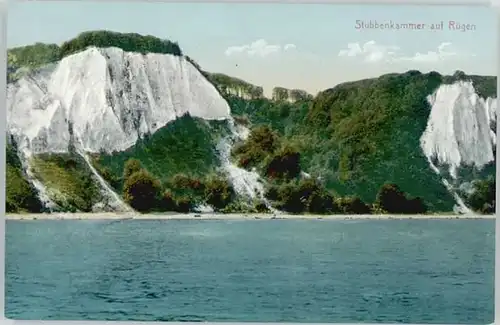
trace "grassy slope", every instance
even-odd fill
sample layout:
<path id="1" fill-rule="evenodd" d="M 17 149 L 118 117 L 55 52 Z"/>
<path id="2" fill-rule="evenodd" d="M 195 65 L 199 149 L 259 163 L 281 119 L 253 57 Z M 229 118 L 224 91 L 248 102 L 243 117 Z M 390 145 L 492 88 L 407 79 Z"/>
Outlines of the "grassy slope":
<path id="1" fill-rule="evenodd" d="M 15 146 L 8 144 L 6 150 L 6 211 L 11 213 L 14 212 L 40 212 L 42 209 L 41 203 L 38 199 L 36 191 L 26 179 L 23 173 L 20 160 L 17 155 Z"/>
<path id="2" fill-rule="evenodd" d="M 425 128 L 430 110 L 426 97 L 430 94 L 442 83 L 449 83 L 462 79 L 472 79 L 480 96 L 496 96 L 496 77 L 466 76 L 460 72 L 452 76 L 442 76 L 436 73 L 422 74 L 416 71 L 410 71 L 403 74 L 392 74 L 370 79 L 342 84 L 322 92 L 311 103 L 286 104 L 260 100 L 247 101 L 235 98 L 228 98 L 236 113 L 247 115 L 254 125 L 266 124 L 277 130 L 298 147 L 302 155 L 302 168 L 325 179 L 327 187 L 342 195 L 356 194 L 366 201 L 372 203 L 380 186 L 386 182 L 394 182 L 410 195 L 422 197 L 433 211 L 450 211 L 455 202 L 442 184 L 440 179 L 430 168 L 420 149 L 419 139 Z"/>
<path id="3" fill-rule="evenodd" d="M 122 188 L 121 178 L 124 164 L 129 158 L 135 158 L 141 161 L 142 165 L 156 177 L 163 181 L 167 181 L 176 174 L 184 174 L 201 178 L 216 171 L 216 168 L 220 165 L 215 147 L 216 141 L 228 131 L 224 122 L 214 121 L 208 122 L 185 115 L 177 120 L 172 122 L 149 137 L 141 140 L 133 147 L 123 152 L 108 154 L 93 155 L 94 165 L 108 182 L 120 192 Z M 59 205 L 63 211 L 91 211 L 93 205 L 99 202 L 101 198 L 98 185 L 92 178 L 90 171 L 81 158 L 71 154 L 42 154 L 33 158 L 31 163 L 36 177 L 46 185 L 49 190 L 51 199 Z M 29 200 L 36 199 L 36 194 L 31 188 L 21 173 L 20 166 L 9 164 L 7 178 L 7 192 L 8 202 L 21 202 L 23 206 L 11 208 L 10 212 L 26 211 L 31 212 L 38 212 L 40 208 L 33 207 Z M 12 148 L 9 153 L 15 157 L 15 152 Z"/>
<path id="4" fill-rule="evenodd" d="M 215 146 L 218 139 L 225 131 L 224 122 L 208 122 L 186 115 L 166 125 L 149 137 L 141 140 L 133 147 L 123 152 L 111 154 L 102 154 L 94 159 L 97 167 L 102 174 L 106 176 L 117 189 L 121 189 L 121 179 L 125 162 L 131 158 L 138 159 L 147 170 L 160 180 L 165 181 L 177 174 L 181 173 L 197 177 L 204 176 L 215 171 L 216 167 L 220 165 Z"/>
<path id="5" fill-rule="evenodd" d="M 92 177 L 90 170 L 81 157 L 70 154 L 45 154 L 34 157 L 30 163 L 34 171 L 35 176 L 48 188 L 50 197 L 54 202 L 60 206 L 63 211 L 80 211 L 87 212 L 92 211 L 92 207 L 102 199 L 100 193 L 98 184 Z"/>

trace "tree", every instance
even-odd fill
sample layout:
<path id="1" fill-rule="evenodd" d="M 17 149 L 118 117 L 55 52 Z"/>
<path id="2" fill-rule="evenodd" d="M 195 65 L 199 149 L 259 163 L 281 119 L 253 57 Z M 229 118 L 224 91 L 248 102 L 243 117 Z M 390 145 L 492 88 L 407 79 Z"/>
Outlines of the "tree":
<path id="1" fill-rule="evenodd" d="M 6 170 L 6 196 L 5 201 L 7 213 L 28 212 L 37 213 L 43 210 L 42 204 L 38 198 L 38 194 L 36 190 L 23 176 L 21 170 L 7 163 Z"/>
<path id="2" fill-rule="evenodd" d="M 133 174 L 140 171 L 142 168 L 141 162 L 137 159 L 132 158 L 128 160 L 127 160 L 124 166 L 123 177 L 124 181 L 125 181 Z"/>
<path id="3" fill-rule="evenodd" d="M 374 205 L 377 210 L 382 210 L 382 212 L 398 214 L 423 214 L 427 212 L 428 208 L 422 198 L 418 197 L 412 198 L 408 198 L 406 194 L 395 184 L 391 183 L 386 183 L 380 188 Z"/>
<path id="4" fill-rule="evenodd" d="M 254 206 L 257 213 L 264 213 L 269 212 L 269 208 L 267 204 L 264 202 L 256 202 Z"/>
<path id="5" fill-rule="evenodd" d="M 14 65 L 20 67 L 37 68 L 46 64 L 54 62 L 60 59 L 59 45 L 54 44 L 36 43 L 35 44 L 24 46 L 12 48 L 8 50 L 8 65 Z"/>
<path id="6" fill-rule="evenodd" d="M 407 209 L 406 207 L 407 201 L 405 194 L 401 190 L 398 185 L 391 183 L 385 183 L 380 189 L 376 197 L 375 204 L 377 207 L 388 213 L 405 213 Z"/>
<path id="7" fill-rule="evenodd" d="M 257 86 L 255 86 L 250 89 L 250 95 L 252 99 L 256 99 L 261 98 L 264 96 L 263 93 L 263 87 Z"/>
<path id="8" fill-rule="evenodd" d="M 423 214 L 427 213 L 428 209 L 427 205 L 425 203 L 422 198 L 418 197 L 414 198 L 408 199 L 406 204 L 407 206 L 407 213 L 412 214 Z"/>
<path id="9" fill-rule="evenodd" d="M 289 92 L 288 89 L 281 87 L 275 87 L 272 92 L 272 99 L 276 101 L 284 101 L 288 100 L 289 96 Z"/>
<path id="10" fill-rule="evenodd" d="M 18 62 L 17 57 L 17 56 L 10 51 L 8 51 L 7 56 L 7 64 L 10 66 L 16 66 Z"/>
<path id="11" fill-rule="evenodd" d="M 177 173 L 179 174 L 176 174 L 172 177 L 171 182 L 172 186 L 176 188 L 177 189 L 185 190 L 186 189 L 199 190 L 203 190 L 204 186 L 204 184 L 199 180 L 195 178 L 182 173 Z"/>
<path id="12" fill-rule="evenodd" d="M 234 148 L 232 154 L 238 157 L 239 161 L 239 166 L 248 169 L 255 167 L 261 163 L 267 156 L 274 153 L 279 146 L 279 137 L 269 126 L 265 125 L 253 128 L 246 142 Z"/>
<path id="13" fill-rule="evenodd" d="M 465 203 L 473 210 L 480 213 L 486 214 L 490 214 L 495 213 L 496 203 L 496 181 L 494 176 L 490 176 L 485 180 L 481 180 L 473 182 L 473 190 L 471 194 L 466 198 Z"/>
<path id="14" fill-rule="evenodd" d="M 161 199 L 160 205 L 160 209 L 163 211 L 177 211 L 177 205 L 174 197 L 171 191 L 169 190 L 165 190 Z"/>
<path id="15" fill-rule="evenodd" d="M 304 212 L 306 208 L 307 197 L 303 195 L 308 192 L 305 186 L 302 190 L 297 188 L 297 185 L 293 184 L 285 184 L 280 186 L 277 193 L 278 201 L 277 208 L 281 210 L 291 213 L 296 213 L 298 214 Z"/>
<path id="16" fill-rule="evenodd" d="M 263 151 L 267 153 L 272 153 L 277 149 L 279 142 L 279 137 L 268 125 L 265 125 L 254 128 L 251 132 L 248 139 L 248 143 L 252 146 L 254 146 L 258 149 Z"/>
<path id="17" fill-rule="evenodd" d="M 308 200 L 307 204 L 308 212 L 315 214 L 319 214 L 332 213 L 336 212 L 338 209 L 335 203 L 334 197 L 329 193 L 325 190 L 321 191 L 316 191 L 312 193 Z"/>
<path id="18" fill-rule="evenodd" d="M 184 197 L 179 197 L 176 201 L 176 211 L 182 213 L 187 213 L 192 210 L 194 205 L 192 201 L 191 201 L 189 197 L 183 196 Z"/>
<path id="19" fill-rule="evenodd" d="M 182 173 L 178 173 L 173 176 L 169 181 L 169 186 L 172 190 L 178 196 L 188 197 L 192 201 L 201 201 L 205 193 L 205 186 L 204 181 L 199 179 L 196 177 L 188 175 Z"/>
<path id="20" fill-rule="evenodd" d="M 313 96 L 308 93 L 304 90 L 298 89 L 293 89 L 289 92 L 290 95 L 290 99 L 294 101 L 300 101 L 309 100 L 313 99 Z"/>
<path id="21" fill-rule="evenodd" d="M 337 202 L 336 202 L 341 212 L 345 214 L 370 214 L 371 210 L 369 206 L 360 199 L 359 197 L 355 196 L 350 196 L 352 197 L 347 197 L 338 199 Z"/>
<path id="22" fill-rule="evenodd" d="M 281 150 L 275 154 L 267 165 L 266 171 L 266 175 L 270 177 L 286 178 L 290 179 L 295 178 L 300 175 L 301 170 L 300 161 L 300 153 L 296 150 L 290 146 L 286 146 Z"/>
<path id="23" fill-rule="evenodd" d="M 206 182 L 205 193 L 205 197 L 206 203 L 210 205 L 217 210 L 221 210 L 225 208 L 231 201 L 233 195 L 233 191 L 231 187 L 228 182 L 218 177 L 210 179 Z"/>
<path id="24" fill-rule="evenodd" d="M 274 186 L 268 189 L 266 193 L 266 198 L 273 200 L 278 202 L 278 208 L 291 213 L 301 213 L 306 212 L 319 214 L 330 213 L 334 212 L 338 210 L 333 197 L 319 182 L 314 179 L 310 178 L 301 180 L 298 183 L 294 182 L 286 183 L 278 187 Z"/>
<path id="25" fill-rule="evenodd" d="M 161 189 L 161 185 L 160 181 L 156 179 L 144 169 L 142 169 L 132 174 L 125 180 L 123 194 L 125 200 L 131 207 L 140 212 L 148 212 L 153 210 L 158 206 L 159 196 Z"/>
<path id="26" fill-rule="evenodd" d="M 177 43 L 147 35 L 142 35 L 134 33 L 120 33 L 103 30 L 97 31 L 89 31 L 81 33 L 75 38 L 63 43 L 60 48 L 60 52 L 61 58 L 83 50 L 90 46 L 101 47 L 117 47 L 127 52 L 150 53 L 155 53 L 170 54 L 178 56 L 182 56 L 182 51 Z"/>

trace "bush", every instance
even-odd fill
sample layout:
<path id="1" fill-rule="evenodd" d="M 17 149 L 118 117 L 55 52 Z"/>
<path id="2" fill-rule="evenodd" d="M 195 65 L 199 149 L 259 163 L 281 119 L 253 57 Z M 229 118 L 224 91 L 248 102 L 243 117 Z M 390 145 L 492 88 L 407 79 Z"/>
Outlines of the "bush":
<path id="1" fill-rule="evenodd" d="M 233 148 L 233 154 L 239 158 L 239 166 L 246 169 L 259 166 L 269 155 L 274 153 L 279 146 L 279 137 L 269 126 L 261 126 L 252 130 L 246 142 Z"/>
<path id="2" fill-rule="evenodd" d="M 403 213 L 406 209 L 406 205 L 407 201 L 405 195 L 396 184 L 386 183 L 380 189 L 378 193 L 374 204 L 384 211 L 388 213 Z"/>
<path id="3" fill-rule="evenodd" d="M 205 199 L 206 203 L 212 206 L 216 210 L 221 210 L 225 208 L 229 204 L 233 198 L 234 194 L 233 190 L 226 180 L 219 178 L 212 178 L 206 181 L 205 192 Z"/>
<path id="4" fill-rule="evenodd" d="M 192 201 L 191 201 L 189 197 L 179 197 L 176 201 L 176 211 L 180 213 L 187 213 L 191 211 L 194 207 L 194 205 Z"/>
<path id="5" fill-rule="evenodd" d="M 130 159 L 128 160 L 127 160 L 124 166 L 123 175 L 123 179 L 125 180 L 127 179 L 133 174 L 140 171 L 142 168 L 141 162 L 139 160 L 135 159 Z"/>
<path id="6" fill-rule="evenodd" d="M 171 183 L 174 188 L 179 189 L 186 189 L 198 191 L 203 191 L 205 185 L 198 179 L 194 177 L 185 174 L 180 173 L 175 175 L 171 178 Z"/>
<path id="7" fill-rule="evenodd" d="M 7 163 L 6 170 L 6 213 L 29 212 L 36 213 L 42 211 L 42 205 L 38 198 L 38 194 L 33 186 L 24 179 L 22 171 Z"/>
<path id="8" fill-rule="evenodd" d="M 337 207 L 338 205 L 340 211 L 345 214 L 370 214 L 371 210 L 369 206 L 358 197 L 356 196 L 351 196 L 349 197 L 341 198 L 337 200 L 336 201 Z"/>
<path id="9" fill-rule="evenodd" d="M 161 191 L 161 183 L 145 170 L 141 169 L 125 179 L 123 193 L 124 199 L 131 207 L 140 212 L 149 212 L 154 210 L 158 206 L 159 200 L 159 194 Z"/>
<path id="10" fill-rule="evenodd" d="M 494 176 L 491 176 L 485 180 L 480 180 L 473 183 L 473 192 L 466 197 L 465 202 L 470 208 L 476 212 L 484 214 L 490 214 L 495 213 L 496 205 L 496 181 Z"/>
<path id="11" fill-rule="evenodd" d="M 249 119 L 248 116 L 244 115 L 243 116 L 237 115 L 233 115 L 233 118 L 236 123 L 245 126 L 249 126 L 251 124 Z"/>
<path id="12" fill-rule="evenodd" d="M 334 196 L 324 190 L 320 192 L 314 192 L 309 198 L 307 204 L 308 208 L 308 212 L 315 214 L 319 214 L 332 213 L 339 212 L 339 209 L 335 202 Z"/>
<path id="13" fill-rule="evenodd" d="M 422 214 L 427 212 L 427 207 L 424 202 L 420 197 L 412 198 L 408 198 L 406 194 L 395 184 L 391 183 L 385 183 L 380 189 L 378 193 L 376 198 L 375 203 L 376 208 L 382 211 L 387 213 L 402 214 Z"/>
<path id="14" fill-rule="evenodd" d="M 291 184 L 286 184 L 279 187 L 277 193 L 278 202 L 277 207 L 279 209 L 291 213 L 299 214 L 306 211 L 306 204 L 307 197 L 303 197 L 300 189 L 297 185 L 289 183 Z"/>
<path id="15" fill-rule="evenodd" d="M 427 205 L 425 203 L 422 198 L 418 197 L 414 198 L 407 199 L 406 205 L 407 207 L 407 213 L 412 214 L 423 214 L 427 213 L 428 209 Z"/>
<path id="16" fill-rule="evenodd" d="M 169 190 L 165 190 L 162 197 L 161 196 L 161 201 L 159 205 L 159 209 L 162 211 L 177 211 L 177 203 L 174 197 L 172 192 Z"/>
<path id="17" fill-rule="evenodd" d="M 268 206 L 265 202 L 256 202 L 255 205 L 255 209 L 257 213 L 266 213 L 270 211 L 269 207 Z"/>
<path id="18" fill-rule="evenodd" d="M 300 153 L 296 150 L 290 146 L 286 146 L 275 154 L 270 160 L 267 164 L 266 170 L 265 172 L 267 177 L 273 178 L 282 178 L 291 179 L 295 178 L 299 176 L 301 171 L 300 160 Z"/>
<path id="19" fill-rule="evenodd" d="M 276 201 L 276 207 L 281 210 L 291 213 L 304 213 L 325 214 L 338 212 L 339 209 L 335 202 L 333 195 L 326 190 L 322 184 L 311 178 L 293 182 L 285 183 L 281 185 L 275 185 L 268 188 L 265 194 L 266 198 L 273 201 Z"/>
<path id="20" fill-rule="evenodd" d="M 205 194 L 205 190 L 206 186 L 203 180 L 199 179 L 199 178 L 181 173 L 177 173 L 168 182 L 168 186 L 173 192 L 176 196 L 188 198 L 194 204 L 195 202 L 200 203 L 202 202 Z"/>

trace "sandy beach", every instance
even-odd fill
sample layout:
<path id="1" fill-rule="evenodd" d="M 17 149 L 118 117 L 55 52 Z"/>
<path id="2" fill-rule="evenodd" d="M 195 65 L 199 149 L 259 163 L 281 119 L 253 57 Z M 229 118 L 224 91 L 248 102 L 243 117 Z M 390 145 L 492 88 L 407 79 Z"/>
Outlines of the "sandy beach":
<path id="1" fill-rule="evenodd" d="M 412 219 L 417 220 L 442 219 L 495 219 L 495 215 L 398 215 L 302 215 L 280 214 L 224 214 L 202 213 L 198 214 L 194 213 L 184 214 L 148 214 L 126 213 L 48 213 L 44 214 L 6 214 L 6 220 L 259 220 L 284 219 L 307 220 L 390 220 Z"/>

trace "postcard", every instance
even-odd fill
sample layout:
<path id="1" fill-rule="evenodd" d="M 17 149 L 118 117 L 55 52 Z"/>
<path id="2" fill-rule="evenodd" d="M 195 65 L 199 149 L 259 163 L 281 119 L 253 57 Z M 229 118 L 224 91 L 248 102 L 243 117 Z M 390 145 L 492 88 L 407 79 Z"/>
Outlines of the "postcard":
<path id="1" fill-rule="evenodd" d="M 9 8 L 7 65 L 6 196 L 6 318 L 28 320 L 77 320 L 249 322 L 492 323 L 494 311 L 494 275 L 497 77 L 496 16 L 490 8 L 421 6 L 237 3 L 42 2 L 12 3 Z"/>

